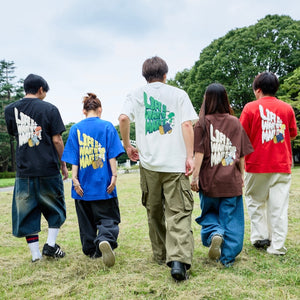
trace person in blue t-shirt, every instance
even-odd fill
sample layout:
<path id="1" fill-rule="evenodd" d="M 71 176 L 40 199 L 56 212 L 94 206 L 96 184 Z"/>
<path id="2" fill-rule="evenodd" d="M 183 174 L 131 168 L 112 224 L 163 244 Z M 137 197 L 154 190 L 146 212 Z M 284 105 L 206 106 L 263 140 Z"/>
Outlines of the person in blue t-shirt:
<path id="1" fill-rule="evenodd" d="M 84 97 L 83 104 L 83 112 L 87 118 L 71 127 L 69 135 L 63 155 L 62 160 L 68 163 L 72 164 L 72 196 L 75 200 L 75 205 L 78 219 L 82 249 L 84 254 L 93 258 L 102 257 L 105 265 L 109 267 L 114 265 L 115 261 L 114 249 L 118 247 L 117 240 L 119 232 L 120 215 L 116 188 L 117 172 L 116 158 L 125 152 L 119 138 L 117 131 L 111 123 L 100 119 L 102 111 L 101 102 L 94 93 L 88 93 L 88 96 Z"/>

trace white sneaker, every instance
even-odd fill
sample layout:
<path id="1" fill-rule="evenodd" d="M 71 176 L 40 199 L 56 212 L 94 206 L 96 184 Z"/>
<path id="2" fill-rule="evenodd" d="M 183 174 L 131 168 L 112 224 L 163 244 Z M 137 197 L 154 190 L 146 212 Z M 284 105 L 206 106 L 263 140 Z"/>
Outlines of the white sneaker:
<path id="1" fill-rule="evenodd" d="M 267 253 L 277 255 L 285 255 L 287 251 L 287 248 L 285 247 L 283 247 L 279 249 L 275 249 L 271 246 L 267 248 Z"/>
<path id="2" fill-rule="evenodd" d="M 112 267 L 115 263 L 115 255 L 108 241 L 103 241 L 99 243 L 99 250 L 101 251 L 102 255 L 103 263 L 108 267 Z"/>
<path id="3" fill-rule="evenodd" d="M 221 247 L 223 240 L 222 236 L 218 234 L 215 234 L 212 238 L 210 247 L 209 248 L 208 254 L 209 258 L 213 260 L 217 260 L 220 258 L 221 254 Z"/>

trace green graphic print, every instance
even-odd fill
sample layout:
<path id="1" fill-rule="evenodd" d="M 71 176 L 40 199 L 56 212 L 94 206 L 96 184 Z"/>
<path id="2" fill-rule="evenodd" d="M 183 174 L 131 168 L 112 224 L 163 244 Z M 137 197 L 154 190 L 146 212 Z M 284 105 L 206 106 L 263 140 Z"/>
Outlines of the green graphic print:
<path id="1" fill-rule="evenodd" d="M 174 125 L 174 121 L 175 113 L 168 111 L 166 106 L 159 101 L 150 96 L 148 101 L 148 96 L 144 91 L 145 118 L 145 135 L 150 134 L 154 132 L 159 131 L 162 135 L 167 133 L 170 134 Z"/>

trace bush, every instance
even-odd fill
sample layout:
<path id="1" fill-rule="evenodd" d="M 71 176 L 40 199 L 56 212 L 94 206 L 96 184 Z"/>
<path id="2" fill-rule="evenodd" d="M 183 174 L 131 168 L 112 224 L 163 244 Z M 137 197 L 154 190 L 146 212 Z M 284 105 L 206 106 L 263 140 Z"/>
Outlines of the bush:
<path id="1" fill-rule="evenodd" d="M 2 172 L 0 173 L 0 177 L 1 179 L 8 178 L 15 178 L 16 174 L 16 172 L 12 172 L 4 171 L 6 172 Z"/>

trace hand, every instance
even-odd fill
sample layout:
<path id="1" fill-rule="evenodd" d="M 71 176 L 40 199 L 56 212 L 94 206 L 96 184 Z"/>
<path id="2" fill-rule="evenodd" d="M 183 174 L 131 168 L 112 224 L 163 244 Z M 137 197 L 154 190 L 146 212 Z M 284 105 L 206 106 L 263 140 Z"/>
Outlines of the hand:
<path id="1" fill-rule="evenodd" d="M 76 184 L 76 186 L 74 183 L 74 188 L 77 194 L 81 197 L 82 197 L 84 193 L 82 188 L 80 184 Z"/>
<path id="2" fill-rule="evenodd" d="M 118 176 L 114 175 L 111 177 L 111 182 L 109 186 L 107 188 L 107 193 L 110 193 L 108 194 L 112 193 L 116 185 L 117 177 Z"/>
<path id="3" fill-rule="evenodd" d="M 193 158 L 187 158 L 186 161 L 185 165 L 186 169 L 185 176 L 189 176 L 193 173 L 195 166 L 194 167 L 194 162 Z"/>
<path id="4" fill-rule="evenodd" d="M 131 161 L 135 161 L 135 163 L 138 159 L 139 161 L 139 154 L 137 149 L 131 145 L 129 145 L 126 149 L 127 154 L 129 158 Z"/>
<path id="5" fill-rule="evenodd" d="M 199 178 L 192 178 L 191 187 L 192 191 L 198 192 L 199 190 Z"/>
<path id="6" fill-rule="evenodd" d="M 61 164 L 61 171 L 63 176 L 63 180 L 69 179 L 67 178 L 69 177 L 68 170 L 65 163 L 63 164 Z"/>

